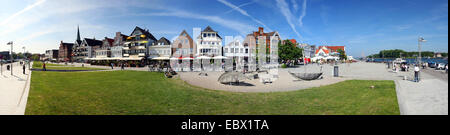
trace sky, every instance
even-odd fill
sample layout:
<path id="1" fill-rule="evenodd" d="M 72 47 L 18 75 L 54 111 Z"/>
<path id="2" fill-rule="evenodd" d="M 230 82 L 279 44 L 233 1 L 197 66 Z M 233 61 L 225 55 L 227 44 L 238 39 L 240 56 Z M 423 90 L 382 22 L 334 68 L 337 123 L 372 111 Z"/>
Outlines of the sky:
<path id="1" fill-rule="evenodd" d="M 373 54 L 385 49 L 402 49 L 408 51 L 417 51 L 418 37 L 422 36 L 428 41 L 423 43 L 422 50 L 444 52 L 448 52 L 448 0 L 0 0 L 0 51 L 9 51 L 11 46 L 5 45 L 10 41 L 14 42 L 14 51 L 26 51 L 34 53 L 43 53 L 49 49 L 58 49 L 60 41 L 75 42 L 77 27 L 79 25 L 82 38 L 91 38 L 102 39 L 106 37 L 114 38 L 116 31 L 129 35 L 136 26 L 147 29 L 157 38 L 164 37 L 173 40 L 185 29 L 192 36 L 192 29 L 198 27 L 203 29 L 209 25 L 222 36 L 245 36 L 253 31 L 257 31 L 258 27 L 264 27 L 267 32 L 278 31 L 282 39 L 295 39 L 299 42 L 316 45 L 341 46 L 346 46 L 347 54 L 357 57 Z"/>

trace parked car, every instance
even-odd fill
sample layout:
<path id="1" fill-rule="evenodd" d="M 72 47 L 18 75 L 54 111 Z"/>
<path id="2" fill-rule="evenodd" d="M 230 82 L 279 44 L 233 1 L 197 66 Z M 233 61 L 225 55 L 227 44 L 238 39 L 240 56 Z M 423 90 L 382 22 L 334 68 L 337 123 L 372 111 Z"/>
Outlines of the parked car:
<path id="1" fill-rule="evenodd" d="M 436 70 L 445 70 L 445 64 L 443 63 L 439 63 L 436 68 Z"/>
<path id="2" fill-rule="evenodd" d="M 437 67 L 437 63 L 433 62 L 429 62 L 428 64 L 430 68 L 436 68 Z"/>

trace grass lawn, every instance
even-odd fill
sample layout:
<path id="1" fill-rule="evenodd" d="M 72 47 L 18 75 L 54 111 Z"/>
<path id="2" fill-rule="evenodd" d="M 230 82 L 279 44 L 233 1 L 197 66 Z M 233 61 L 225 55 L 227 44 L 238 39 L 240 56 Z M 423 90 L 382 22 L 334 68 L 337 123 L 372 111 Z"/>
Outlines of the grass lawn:
<path id="1" fill-rule="evenodd" d="M 67 66 L 59 64 L 46 63 L 46 67 L 47 69 L 56 70 L 104 70 L 100 68 L 85 67 L 81 67 Z M 43 67 L 43 63 L 39 61 L 34 61 L 32 67 L 34 69 L 42 69 Z"/>
<path id="2" fill-rule="evenodd" d="M 71 72 L 67 73 L 34 71 L 32 74 L 30 91 L 25 114 L 30 115 L 64 114 L 73 115 L 90 114 L 88 115 L 104 114 L 108 115 L 113 114 L 125 115 L 168 114 L 198 114 L 202 115 L 211 114 L 279 114 L 326 115 L 339 115 L 343 114 L 370 115 L 376 114 L 385 115 L 400 115 L 395 89 L 394 81 L 379 81 L 351 80 L 332 85 L 290 92 L 258 93 L 237 93 L 221 91 L 209 90 L 192 86 L 177 79 L 167 79 L 161 73 L 130 71 L 92 72 Z M 374 89 L 369 88 L 373 85 Z"/>

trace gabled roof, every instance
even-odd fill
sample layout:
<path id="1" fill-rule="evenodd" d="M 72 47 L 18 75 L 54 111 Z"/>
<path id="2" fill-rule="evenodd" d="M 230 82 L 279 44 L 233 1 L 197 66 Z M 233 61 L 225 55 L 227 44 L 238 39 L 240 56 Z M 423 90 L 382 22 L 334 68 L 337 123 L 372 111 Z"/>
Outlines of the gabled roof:
<path id="1" fill-rule="evenodd" d="M 162 37 L 157 41 L 156 45 L 157 44 L 161 43 L 163 45 L 170 45 L 171 43 L 169 40 L 164 37 Z"/>
<path id="2" fill-rule="evenodd" d="M 345 46 L 319 46 L 319 49 L 325 47 L 332 52 L 336 52 L 340 49 L 344 51 L 345 51 Z"/>
<path id="3" fill-rule="evenodd" d="M 132 33 L 131 32 L 130 36 L 134 34 L 133 33 L 136 31 L 140 31 L 142 34 L 147 35 L 145 36 L 151 39 L 156 41 L 157 39 L 147 30 L 145 30 L 137 26 L 136 26 Z"/>
<path id="4" fill-rule="evenodd" d="M 74 43 L 64 43 L 64 42 L 61 44 L 65 46 L 70 45 L 74 45 Z"/>
<path id="5" fill-rule="evenodd" d="M 103 42 L 99 40 L 87 38 L 84 38 L 84 40 L 88 46 L 95 46 L 102 45 Z"/>
<path id="6" fill-rule="evenodd" d="M 209 26 L 208 26 L 201 32 L 217 32 L 215 31 Z"/>
<path id="7" fill-rule="evenodd" d="M 112 38 L 105 37 L 105 39 L 101 42 L 104 42 L 106 41 L 110 44 L 108 45 L 113 45 L 114 39 L 110 39 Z"/>
<path id="8" fill-rule="evenodd" d="M 316 50 L 315 54 L 318 54 L 320 50 L 322 50 L 327 54 L 329 54 L 329 50 L 328 50 L 324 48 L 320 48 Z"/>
<path id="9" fill-rule="evenodd" d="M 202 33 L 205 32 L 212 32 L 216 33 L 217 37 L 221 39 L 222 39 L 220 35 L 219 35 L 217 31 L 215 31 L 209 26 L 207 26 L 202 32 Z M 199 38 L 203 38 L 202 34 L 201 34 L 196 38 L 198 39 Z"/>
<path id="10" fill-rule="evenodd" d="M 120 34 L 122 37 L 124 41 L 127 37 L 130 37 L 128 35 Z"/>
<path id="11" fill-rule="evenodd" d="M 187 34 L 186 30 L 183 30 L 180 34 L 179 36 L 185 36 L 191 39 L 192 39 L 188 33 Z"/>

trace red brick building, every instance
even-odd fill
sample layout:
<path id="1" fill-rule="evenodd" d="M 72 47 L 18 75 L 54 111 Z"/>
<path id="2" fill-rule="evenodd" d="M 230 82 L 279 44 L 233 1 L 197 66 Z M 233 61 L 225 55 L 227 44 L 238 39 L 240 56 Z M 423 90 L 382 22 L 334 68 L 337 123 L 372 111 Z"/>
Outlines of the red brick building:
<path id="1" fill-rule="evenodd" d="M 59 61 L 71 61 L 72 57 L 72 48 L 74 44 L 72 43 L 65 43 L 62 41 L 61 41 L 59 49 L 58 60 Z"/>
<path id="2" fill-rule="evenodd" d="M 279 41 L 281 41 L 281 39 L 278 33 L 279 32 L 273 31 L 275 32 L 264 33 L 264 28 L 260 27 L 259 27 L 258 31 L 256 31 L 252 33 L 247 35 L 247 37 L 251 37 L 255 38 L 256 42 L 258 41 L 260 37 L 265 37 L 266 43 L 266 48 L 269 48 L 270 51 L 271 39 L 271 38 L 275 38 Z M 251 43 L 250 42 L 250 46 L 255 45 L 256 45 L 256 48 L 258 48 L 258 43 L 255 44 Z"/>

